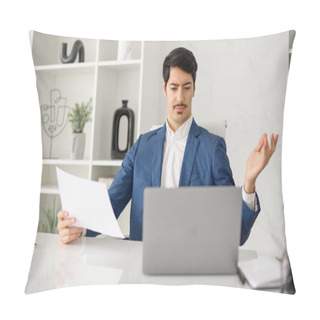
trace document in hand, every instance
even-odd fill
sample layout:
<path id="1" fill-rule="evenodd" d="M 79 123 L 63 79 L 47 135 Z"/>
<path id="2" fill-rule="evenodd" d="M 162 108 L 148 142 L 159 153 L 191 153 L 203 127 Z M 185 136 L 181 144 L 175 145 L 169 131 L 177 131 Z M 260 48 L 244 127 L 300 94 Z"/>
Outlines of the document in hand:
<path id="1" fill-rule="evenodd" d="M 118 238 L 124 238 L 124 236 L 120 229 L 112 208 L 107 188 L 105 184 L 77 177 L 65 172 L 57 167 L 56 169 L 60 196 L 63 210 L 67 210 L 69 213 L 69 217 L 76 217 L 76 223 L 72 226 L 82 227 L 110 236 Z"/>

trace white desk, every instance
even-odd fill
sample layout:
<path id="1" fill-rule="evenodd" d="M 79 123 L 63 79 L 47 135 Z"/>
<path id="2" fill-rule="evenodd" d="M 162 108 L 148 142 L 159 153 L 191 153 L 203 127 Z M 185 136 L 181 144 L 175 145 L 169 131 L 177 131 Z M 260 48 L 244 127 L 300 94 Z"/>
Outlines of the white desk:
<path id="1" fill-rule="evenodd" d="M 142 269 L 142 242 L 138 241 L 120 240 L 114 239 L 107 237 L 101 239 L 85 237 L 78 239 L 72 243 L 65 245 L 61 243 L 58 235 L 38 233 L 26 289 L 26 293 L 33 293 L 58 288 L 81 285 L 114 284 L 151 284 L 174 285 L 201 284 L 235 287 L 249 288 L 248 284 L 243 284 L 237 275 L 222 275 L 216 276 L 212 275 L 194 276 L 151 276 L 143 274 Z M 253 258 L 256 256 L 255 252 L 240 249 L 239 259 L 242 260 Z"/>

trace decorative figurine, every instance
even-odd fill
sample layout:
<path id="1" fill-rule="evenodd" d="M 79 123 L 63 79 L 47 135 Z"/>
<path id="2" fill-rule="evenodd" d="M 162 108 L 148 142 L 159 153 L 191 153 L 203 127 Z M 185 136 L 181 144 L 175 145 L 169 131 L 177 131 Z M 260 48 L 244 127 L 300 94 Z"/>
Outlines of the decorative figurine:
<path id="1" fill-rule="evenodd" d="M 64 63 L 72 63 L 75 61 L 78 54 L 79 52 L 79 57 L 78 61 L 81 63 L 82 62 L 84 62 L 85 55 L 84 51 L 84 47 L 83 43 L 79 40 L 77 40 L 74 44 L 71 52 L 69 56 L 67 54 L 67 43 L 61 43 L 60 58 L 63 64 Z"/>

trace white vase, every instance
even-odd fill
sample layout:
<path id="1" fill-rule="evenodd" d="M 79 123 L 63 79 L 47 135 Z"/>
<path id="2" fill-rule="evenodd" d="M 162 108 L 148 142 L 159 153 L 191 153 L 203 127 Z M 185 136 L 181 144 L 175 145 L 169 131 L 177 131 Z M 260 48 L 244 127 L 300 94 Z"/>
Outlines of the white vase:
<path id="1" fill-rule="evenodd" d="M 71 146 L 70 157 L 72 159 L 83 159 L 85 146 L 85 142 L 86 138 L 85 133 L 73 133 L 72 136 Z"/>
<path id="2" fill-rule="evenodd" d="M 134 43 L 131 41 L 119 41 L 118 44 L 118 50 L 117 59 L 120 60 L 128 60 L 133 59 L 133 47 Z"/>

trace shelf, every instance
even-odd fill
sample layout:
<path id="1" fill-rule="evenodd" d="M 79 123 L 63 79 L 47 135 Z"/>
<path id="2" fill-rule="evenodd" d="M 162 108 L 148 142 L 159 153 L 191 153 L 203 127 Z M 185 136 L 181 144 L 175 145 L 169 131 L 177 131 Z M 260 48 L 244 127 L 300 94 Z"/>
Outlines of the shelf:
<path id="1" fill-rule="evenodd" d="M 72 73 L 77 72 L 82 72 L 87 69 L 89 71 L 93 72 L 96 65 L 96 62 L 86 62 L 84 63 L 80 63 L 60 64 L 46 65 L 36 66 L 35 69 L 36 72 L 49 72 L 55 74 L 63 73 L 70 70 Z M 139 69 L 141 62 L 139 58 L 134 60 L 129 60 L 117 61 L 119 60 L 102 61 L 98 62 L 98 67 L 107 67 L 112 69 L 121 71 L 124 70 L 132 70 Z"/>
<path id="2" fill-rule="evenodd" d="M 44 72 L 57 75 L 62 74 L 64 74 L 69 71 L 73 74 L 81 73 L 85 72 L 89 72 L 93 73 L 94 72 L 94 68 L 97 64 L 94 62 L 88 62 L 84 63 L 60 64 L 46 65 L 36 66 L 35 69 L 36 72 Z"/>
<path id="3" fill-rule="evenodd" d="M 41 187 L 41 194 L 48 194 L 55 195 L 59 195 L 59 190 L 57 186 L 43 186 L 45 187 Z"/>
<path id="4" fill-rule="evenodd" d="M 122 160 L 92 160 L 94 161 L 86 160 L 82 160 L 62 159 L 43 159 L 42 162 L 43 165 L 72 165 L 85 166 L 89 165 L 98 166 L 103 166 L 120 167 L 122 163 Z"/>
<path id="5" fill-rule="evenodd" d="M 140 59 L 136 59 L 134 60 L 125 60 L 117 61 L 119 60 L 102 61 L 98 62 L 98 66 L 101 67 L 107 67 L 111 69 L 120 71 L 125 70 L 135 70 L 139 69 L 141 62 L 141 60 Z"/>
<path id="6" fill-rule="evenodd" d="M 93 166 L 107 166 L 120 167 L 122 163 L 122 160 L 94 160 L 92 163 Z"/>
<path id="7" fill-rule="evenodd" d="M 63 159 L 43 159 L 42 161 L 43 165 L 89 165 L 92 163 L 88 160 L 81 160 Z"/>
<path id="8" fill-rule="evenodd" d="M 122 161 L 123 160 L 92 160 L 94 161 L 86 160 L 81 160 L 61 159 L 42 159 L 42 164 L 45 165 L 55 166 L 56 165 L 62 165 L 71 166 L 69 165 L 75 166 L 73 165 L 80 166 L 88 166 L 90 165 L 95 166 L 116 167 L 121 167 Z"/>

